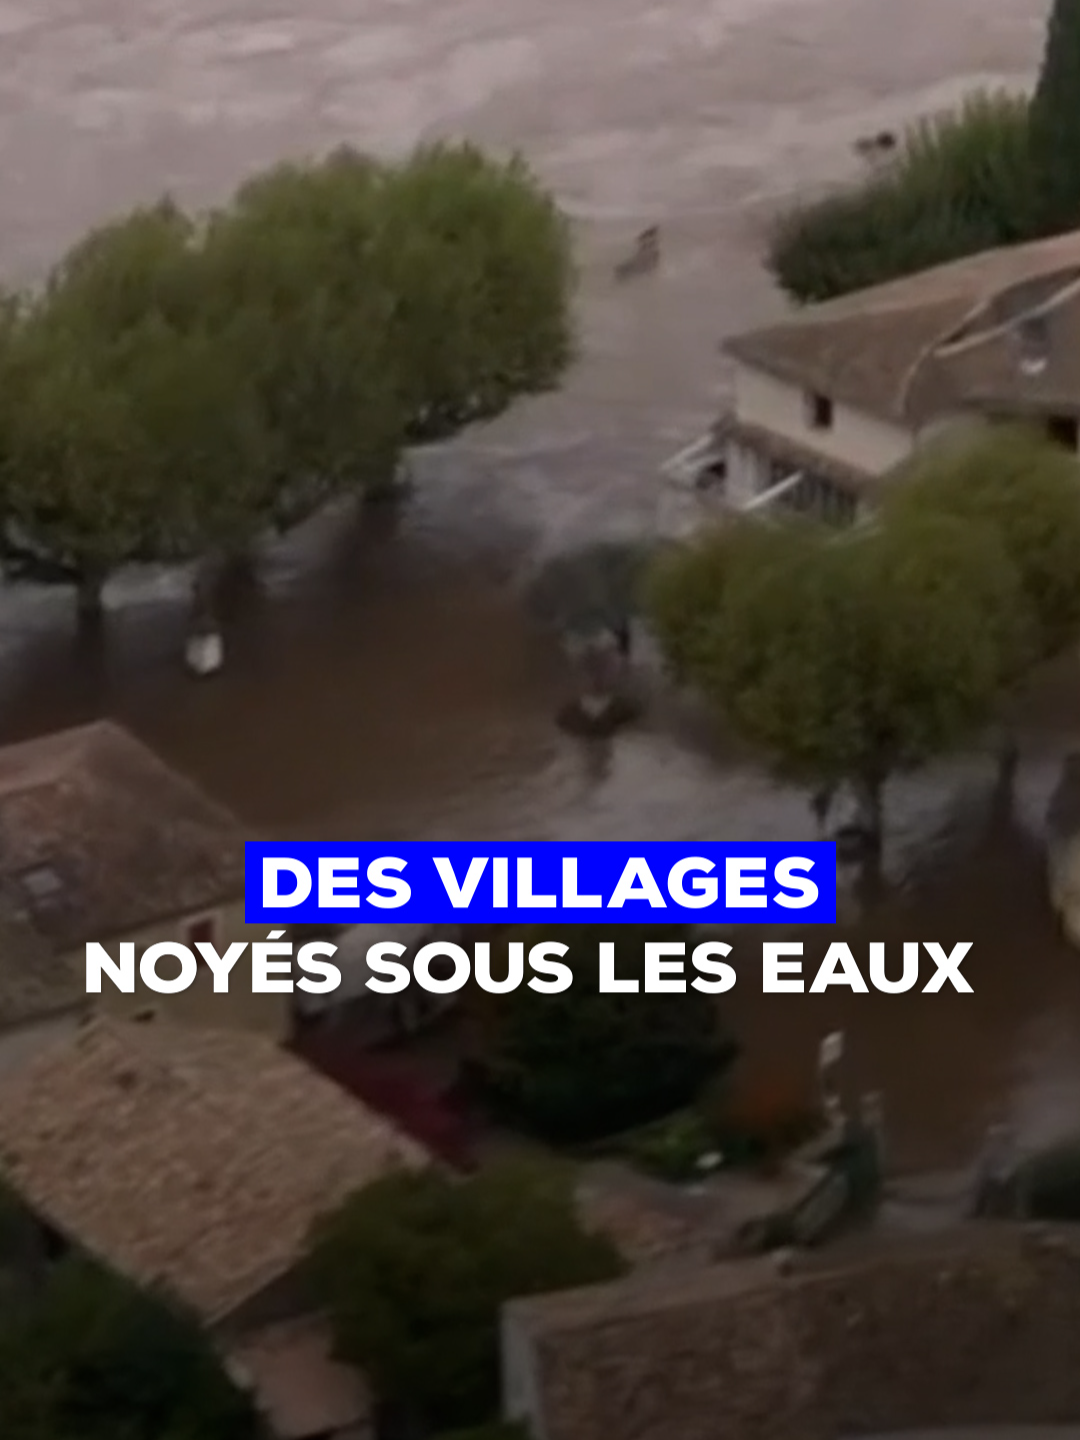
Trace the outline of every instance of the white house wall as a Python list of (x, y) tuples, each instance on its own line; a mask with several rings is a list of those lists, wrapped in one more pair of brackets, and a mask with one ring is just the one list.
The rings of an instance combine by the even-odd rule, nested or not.
[(807, 422), (804, 391), (745, 365), (737, 365), (734, 382), (735, 416), (740, 423), (761, 427), (796, 444), (812, 449), (831, 460), (873, 474), (883, 473), (904, 459), (914, 445), (911, 432), (841, 404), (834, 405), (832, 426), (827, 429), (817, 429)]

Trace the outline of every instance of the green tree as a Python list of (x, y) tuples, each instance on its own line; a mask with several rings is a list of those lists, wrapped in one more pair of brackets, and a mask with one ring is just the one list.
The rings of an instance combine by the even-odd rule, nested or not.
[(499, 413), (517, 396), (545, 391), (556, 385), (575, 352), (570, 303), (575, 279), (569, 231), (563, 216), (518, 157), (502, 163), (467, 144), (420, 149), (407, 163), (388, 171), (380, 198), (380, 223), (375, 260), (383, 285), (394, 298), (393, 348), (406, 392), (410, 438), (417, 440), (440, 438), (453, 433), (470, 421)]
[(741, 554), (728, 568), (719, 600), (696, 637), (688, 662), (691, 679), (712, 699), (738, 732), (768, 755), (779, 770), (816, 787), (849, 782), (861, 797), (869, 832), (880, 835), (882, 790), (889, 775), (902, 768), (916, 766), (960, 742), (988, 721), (1003, 689), (1030, 653), (1032, 624), (1018, 576), (992, 527), (947, 516), (914, 514), (904, 520), (838, 536), (777, 535), (771, 563), (759, 551), (752, 564)]
[(373, 252), (383, 210), (384, 171), (366, 158), (344, 149), (313, 165), (285, 164), (252, 178), (209, 223), (206, 247), (210, 307), (216, 326), (227, 330), (244, 355), (272, 447), (272, 518), (278, 529), (286, 529), (310, 515), (329, 498), (341, 491), (380, 488), (394, 472), (406, 431), (401, 367), (392, 343), (391, 322), (397, 299), (384, 285)]
[(599, 992), (599, 944), (614, 942), (618, 975), (642, 980), (645, 941), (687, 943), (689, 931), (682, 925), (581, 925), (552, 930), (550, 926), (510, 931), (509, 938), (529, 946), (542, 940), (558, 939), (569, 947), (565, 962), (574, 970), (575, 984), (562, 994), (538, 994), (524, 985), (492, 1002), (486, 1009), (485, 1040), (473, 1067), (475, 1080), (496, 1110), (506, 1118), (552, 1140), (575, 1143), (612, 1135), (663, 1116), (693, 1100), (706, 1081), (734, 1057), (734, 1048), (720, 1027), (715, 999), (688, 988), (686, 994), (606, 993)]
[(1080, 0), (1055, 0), (1048, 26), (1043, 64), (1030, 110), (1031, 150), (1041, 221), (1048, 231), (1066, 230), (1080, 223)]
[(620, 1258), (608, 1242), (581, 1229), (566, 1176), (534, 1165), (502, 1164), (461, 1182), (435, 1170), (386, 1177), (363, 1189), (315, 1230), (311, 1271), (332, 1315), (340, 1353), (370, 1376), (382, 1401), (394, 1410), (435, 1429), (484, 1424), (496, 1416), (499, 1400), (499, 1310), (508, 1299), (607, 1280), (622, 1272)]
[(228, 1380), (193, 1318), (82, 1260), (67, 1260), (54, 1270), (42, 1291), (0, 1320), (0, 1428), (5, 1440), (207, 1440), (255, 1440), (257, 1419), (249, 1402)]
[(890, 524), (915, 514), (937, 514), (992, 526), (1018, 573), (1036, 626), (1037, 655), (1050, 657), (1076, 641), (1080, 633), (1080, 498), (1075, 457), (1037, 432), (1022, 426), (981, 427), (920, 450), (894, 473), (883, 515)]
[(189, 559), (258, 526), (268, 498), (268, 443), (241, 351), (223, 326), (211, 329), (205, 308), (206, 284), (194, 226), (177, 208), (165, 203), (93, 232), (57, 265), (41, 298), (27, 304), (9, 327), (3, 351), (0, 402), (5, 557), (9, 570), (77, 584), (80, 612), (90, 617), (100, 610), (102, 586), (110, 571), (131, 560)]

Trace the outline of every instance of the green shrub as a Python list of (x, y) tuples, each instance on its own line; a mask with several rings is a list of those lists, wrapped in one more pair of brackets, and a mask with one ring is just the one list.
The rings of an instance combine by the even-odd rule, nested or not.
[(700, 1178), (715, 1166), (702, 1163), (717, 1152), (714, 1133), (699, 1113), (690, 1110), (637, 1134), (628, 1145), (628, 1157), (638, 1168), (660, 1179), (675, 1183), (681, 1183)]
[(563, 961), (574, 973), (575, 985), (560, 994), (540, 994), (523, 985), (488, 1007), (488, 1021), (481, 1049), (468, 1068), (468, 1076), (497, 1117), (557, 1144), (586, 1144), (658, 1120), (691, 1103), (706, 1082), (728, 1065), (736, 1049), (720, 1025), (715, 998), (701, 994), (599, 993), (598, 946), (608, 940), (616, 946), (616, 973), (623, 978), (641, 977), (645, 942), (687, 941), (686, 927), (679, 925), (629, 925), (519, 928), (507, 933), (528, 947), (545, 940), (560, 939), (569, 949)]
[(813, 203), (798, 206), (780, 218), (772, 236), (768, 265), (781, 287), (799, 302), (821, 301), (986, 249), (1031, 238), (1038, 230), (1032, 185), (1027, 101), (1024, 97), (1003, 91), (973, 93), (956, 112), (915, 124), (904, 136), (899, 156), (888, 170)]

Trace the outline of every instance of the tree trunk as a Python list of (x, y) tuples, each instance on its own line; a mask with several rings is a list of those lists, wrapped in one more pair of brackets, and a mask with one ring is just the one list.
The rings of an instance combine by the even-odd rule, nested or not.
[(100, 626), (104, 616), (103, 591), (108, 572), (104, 566), (87, 562), (79, 567), (76, 585), (76, 611), (80, 628), (94, 629)]
[(883, 839), (883, 782), (878, 776), (866, 776), (858, 779), (853, 786), (856, 803), (856, 822), (865, 837), (871, 853), (880, 853)]

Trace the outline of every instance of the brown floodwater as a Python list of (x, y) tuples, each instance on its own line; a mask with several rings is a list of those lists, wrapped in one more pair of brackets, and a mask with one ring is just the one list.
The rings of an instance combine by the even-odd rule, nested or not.
[[(495, 496), (470, 479), (439, 472), (398, 521), (384, 515), (359, 526), (349, 514), (325, 517), (268, 555), (264, 587), (241, 602), (228, 627), (228, 667), (211, 681), (192, 681), (177, 662), (185, 615), (182, 581), (165, 575), (126, 579), (98, 646), (75, 640), (68, 596), (31, 590), (10, 594), (0, 631), (0, 738), (5, 741), (105, 714), (119, 718), (234, 809), (257, 831), (301, 838), (799, 839), (815, 834), (805, 795), (775, 784), (685, 699), (671, 694), (654, 675), (646, 718), (607, 745), (585, 745), (559, 733), (551, 718), (571, 682), (560, 649), (530, 619), (515, 585), (541, 540), (526, 494)], [(902, 1165), (949, 1166), (969, 1160), (987, 1122), (1008, 1117), (1032, 1142), (1080, 1128), (1080, 955), (1062, 942), (1045, 899), (1040, 822), (1080, 708), (1080, 677), (1073, 661), (1045, 679), (1018, 709), (1024, 753), (1011, 806), (1000, 801), (990, 754), (966, 756), (896, 783), (889, 798), (888, 884), (878, 897), (845, 903), (846, 920), (835, 931), (806, 933), (809, 973), (829, 938), (887, 942), (898, 966), (904, 940), (972, 941), (964, 969), (975, 994), (762, 996), (753, 931), (737, 945), (741, 978), (726, 1007), (749, 1068), (762, 1077), (811, 1077), (818, 1040), (836, 1026), (847, 1031), (850, 1084), (883, 1092), (894, 1158)]]

